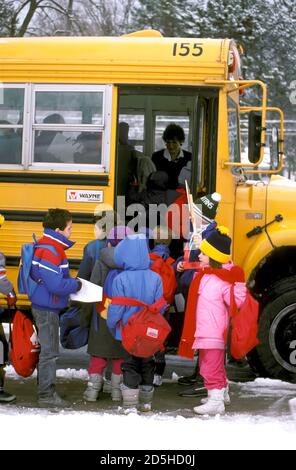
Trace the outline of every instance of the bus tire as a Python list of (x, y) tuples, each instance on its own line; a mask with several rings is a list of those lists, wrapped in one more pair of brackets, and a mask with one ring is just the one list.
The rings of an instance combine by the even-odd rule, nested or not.
[(261, 375), (296, 383), (296, 290), (281, 294), (265, 306), (259, 318), (258, 333), (259, 344), (250, 355), (253, 360), (253, 366), (257, 366), (257, 370)]

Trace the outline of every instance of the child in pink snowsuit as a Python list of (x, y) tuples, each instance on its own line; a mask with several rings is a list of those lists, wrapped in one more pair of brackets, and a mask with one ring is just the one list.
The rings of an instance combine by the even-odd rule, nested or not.
[[(201, 415), (207, 414), (214, 415), (225, 411), (225, 404), (230, 402), (229, 398), (226, 371), (224, 365), (226, 343), (229, 320), (230, 292), (233, 285), (235, 301), (238, 308), (242, 305), (246, 296), (246, 287), (245, 282), (234, 282), (243, 280), (243, 271), (237, 266), (234, 271), (230, 271), (233, 265), (230, 261), (230, 254), (231, 240), (228, 234), (228, 229), (224, 227), (216, 227), (207, 239), (203, 239), (199, 247), (201, 251), (199, 258), (204, 268), (196, 275), (189, 293), (188, 303), (194, 306), (195, 312), (195, 331), (192, 349), (198, 350), (200, 373), (204, 380), (204, 384), (208, 392), (208, 397), (202, 400), (203, 405), (194, 407), (194, 412)], [(183, 338), (180, 348), (186, 348), (186, 325), (184, 325)]]

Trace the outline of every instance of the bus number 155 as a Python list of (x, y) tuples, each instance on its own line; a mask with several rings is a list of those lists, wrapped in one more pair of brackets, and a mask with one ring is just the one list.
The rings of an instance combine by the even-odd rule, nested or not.
[(182, 56), (186, 56), (190, 55), (196, 57), (202, 55), (203, 51), (202, 44), (200, 43), (174, 43), (173, 48), (173, 56), (178, 56), (176, 55)]

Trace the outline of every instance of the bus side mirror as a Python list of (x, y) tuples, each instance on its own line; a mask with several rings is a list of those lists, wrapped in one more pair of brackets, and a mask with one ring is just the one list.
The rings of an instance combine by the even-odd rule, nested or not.
[(262, 114), (254, 111), (250, 111), (248, 119), (248, 158), (250, 162), (254, 164), (259, 161), (260, 157), (261, 140), (262, 120)]
[(275, 169), (279, 166), (280, 160), (280, 150), (279, 146), (280, 140), (279, 131), (276, 127), (272, 127), (271, 132), (271, 140), (270, 159), (271, 168)]

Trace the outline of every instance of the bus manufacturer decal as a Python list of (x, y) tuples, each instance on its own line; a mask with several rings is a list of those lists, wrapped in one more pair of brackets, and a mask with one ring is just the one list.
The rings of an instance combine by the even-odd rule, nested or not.
[(93, 190), (67, 189), (66, 192), (66, 201), (69, 202), (103, 202), (103, 191), (99, 190)]

